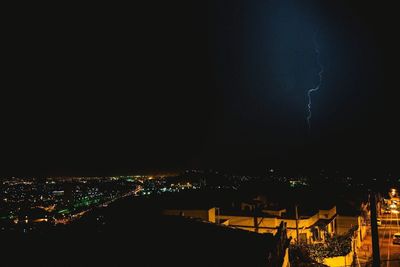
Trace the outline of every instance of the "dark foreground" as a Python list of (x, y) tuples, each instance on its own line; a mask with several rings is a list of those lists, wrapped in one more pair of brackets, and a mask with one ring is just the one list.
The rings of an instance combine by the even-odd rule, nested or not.
[(168, 217), (159, 215), (154, 208), (139, 201), (126, 200), (105, 209), (97, 210), (79, 222), (66, 227), (55, 228), (44, 233), (12, 234), (2, 235), (2, 266), (156, 266), (160, 265), (173, 266), (266, 266), (270, 250), (270, 245), (273, 240), (273, 235), (259, 235), (245, 231), (235, 230), (222, 226), (176, 217)]

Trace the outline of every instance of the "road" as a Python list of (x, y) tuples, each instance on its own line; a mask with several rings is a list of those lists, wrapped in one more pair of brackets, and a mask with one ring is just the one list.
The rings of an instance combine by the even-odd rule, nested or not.
[(378, 228), (379, 238), (380, 251), (382, 266), (400, 266), (400, 244), (393, 244), (392, 239), (394, 233), (400, 232), (400, 218), (399, 214), (384, 214), (378, 218), (380, 218), (382, 223)]
[(67, 224), (71, 223), (71, 222), (79, 219), (85, 214), (90, 211), (91, 211), (95, 208), (102, 208), (106, 207), (113, 202), (117, 200), (131, 196), (137, 196), (137, 192), (138, 193), (144, 189), (140, 186), (138, 186), (135, 190), (131, 191), (128, 192), (122, 195), (104, 202), (98, 205), (89, 207), (89, 208), (78, 213), (72, 214), (68, 217), (60, 219), (55, 220), (55, 224)]

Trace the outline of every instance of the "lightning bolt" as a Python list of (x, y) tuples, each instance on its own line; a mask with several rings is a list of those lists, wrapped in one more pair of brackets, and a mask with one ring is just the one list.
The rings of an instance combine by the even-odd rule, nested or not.
[(307, 108), (308, 113), (307, 116), (307, 123), (310, 130), (311, 128), (312, 108), (312, 96), (311, 98), (312, 93), (317, 91), (320, 89), (322, 82), (324, 69), (320, 61), (320, 51), (319, 46), (317, 41), (318, 31), (317, 31), (314, 36), (314, 49), (315, 51), (317, 64), (319, 68), (319, 72), (318, 73), (319, 79), (317, 85), (313, 88), (309, 89), (307, 92), (307, 97), (308, 101)]

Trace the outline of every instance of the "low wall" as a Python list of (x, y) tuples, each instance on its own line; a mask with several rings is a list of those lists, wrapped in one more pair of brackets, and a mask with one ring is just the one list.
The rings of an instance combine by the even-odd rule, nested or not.
[(328, 265), (326, 266), (337, 267), (349, 266), (352, 264), (354, 254), (352, 250), (351, 252), (344, 256), (335, 257), (329, 258), (325, 258), (323, 262), (323, 264)]

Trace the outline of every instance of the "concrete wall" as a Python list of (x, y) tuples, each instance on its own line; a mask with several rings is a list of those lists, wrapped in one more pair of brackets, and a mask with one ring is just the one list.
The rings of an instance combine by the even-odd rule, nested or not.
[[(254, 224), (254, 218), (252, 217), (240, 216), (224, 215), (220, 215), (219, 218), (221, 220), (229, 220), (229, 225), (240, 229), (251, 231), (255, 231)], [(261, 221), (261, 217), (257, 218), (261, 228), (259, 229), (259, 233), (265, 233), (270, 232), (266, 229), (262, 229), (262, 227), (268, 227), (272, 228), (271, 232), (276, 232), (275, 228), (279, 226), (280, 221), (277, 221), (276, 218), (265, 218)]]
[[(258, 217), (259, 226), (262, 227), (274, 228), (278, 227), (281, 221), (285, 222), (288, 228), (296, 228), (296, 220), (292, 219), (269, 218)], [(254, 227), (254, 217), (243, 216), (227, 215), (220, 215), (219, 218), (222, 219), (230, 219), (230, 225), (235, 225), (245, 227)], [(319, 219), (319, 214), (315, 214), (314, 216), (304, 219), (298, 219), (298, 225), (299, 229), (306, 228), (311, 226), (316, 223)]]
[(358, 219), (359, 227), (360, 241), (363, 241), (364, 240), (367, 233), (367, 228), (368, 228), (366, 224), (366, 222), (365, 222), (363, 217), (359, 216)]
[(214, 223), (216, 222), (216, 208), (212, 208), (208, 210), (208, 221)]
[(230, 221), (229, 220), (225, 220), (220, 223), (222, 225), (229, 226), (230, 225)]
[[(293, 243), (297, 237), (296, 229), (296, 220), (294, 219), (266, 218), (258, 217), (257, 221), (259, 225), (258, 233), (276, 233), (276, 229), (282, 221), (286, 223), (287, 229), (287, 236), (292, 238)], [(331, 208), (333, 209), (327, 210), (321, 210), (317, 213), (311, 217), (298, 220), (299, 236), (304, 236), (307, 242), (307, 243), (311, 242), (313, 235), (310, 227), (314, 225), (319, 219), (332, 219), (336, 214), (336, 207)], [(254, 217), (247, 216), (243, 216), (225, 215), (223, 214), (219, 216), (220, 220), (229, 220), (229, 225), (241, 229), (251, 231), (255, 231), (254, 222)], [(332, 234), (334, 232), (333, 221), (327, 226), (328, 233)], [(324, 237), (320, 229), (320, 235), (323, 241)]]
[(359, 225), (359, 217), (357, 216), (348, 216), (338, 215), (336, 219), (337, 227), (336, 225), (336, 230), (337, 234), (342, 235), (348, 232), (351, 228), (352, 227), (356, 225)]
[(322, 219), (327, 219), (331, 218), (335, 215), (337, 214), (336, 206), (334, 206), (334, 207), (328, 210), (319, 210), (318, 215), (319, 213), (319, 218)]
[(352, 250), (351, 252), (346, 255), (347, 256), (342, 256), (329, 258), (325, 258), (323, 262), (323, 264), (328, 265), (326, 266), (336, 267), (351, 266), (353, 259), (354, 254)]
[(367, 233), (367, 227), (363, 221), (363, 218), (360, 216), (346, 216), (338, 215), (337, 220), (337, 233), (340, 234), (344, 234), (348, 232), (353, 226), (358, 225), (358, 230), (355, 234), (356, 239), (355, 240), (355, 244), (358, 249), (362, 246), (362, 242), (365, 238)]

